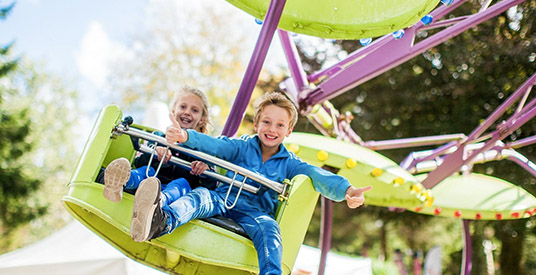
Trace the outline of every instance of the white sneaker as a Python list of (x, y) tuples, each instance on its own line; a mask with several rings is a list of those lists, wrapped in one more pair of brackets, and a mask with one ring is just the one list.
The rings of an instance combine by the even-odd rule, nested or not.
[(107, 199), (114, 202), (119, 202), (122, 198), (123, 188), (129, 180), (131, 172), (131, 166), (129, 161), (125, 158), (119, 158), (111, 162), (106, 168), (104, 174), (104, 183), (103, 196)]
[(160, 236), (166, 226), (167, 215), (162, 210), (160, 203), (161, 185), (159, 180), (155, 177), (150, 177), (143, 180), (140, 184), (134, 196), (133, 211), (131, 221), (130, 233), (133, 240), (137, 242), (143, 242)]

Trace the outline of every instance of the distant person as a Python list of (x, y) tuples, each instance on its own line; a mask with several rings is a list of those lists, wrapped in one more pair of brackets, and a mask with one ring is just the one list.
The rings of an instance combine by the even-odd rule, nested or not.
[[(144, 153), (134, 159), (134, 163), (135, 169), (131, 169), (131, 163), (125, 158), (120, 158), (113, 161), (107, 166), (104, 172), (104, 183), (103, 196), (111, 201), (117, 202), (122, 199), (123, 190), (135, 190), (144, 181), (156, 181), (164, 185), (163, 192), (164, 205), (167, 201), (174, 201), (179, 197), (199, 186), (203, 186), (213, 190), (216, 185), (216, 181), (208, 177), (202, 178), (198, 176), (208, 169), (208, 165), (203, 162), (193, 159), (187, 155), (179, 153), (172, 149), (168, 151), (165, 147), (157, 146), (156, 149), (159, 160), (164, 162), (160, 168), (158, 175), (155, 177), (156, 169), (158, 171), (159, 161), (153, 160), (150, 167), (148, 165), (150, 160), (153, 156), (148, 153)], [(170, 106), (171, 112), (179, 125), (184, 128), (203, 133), (206, 133), (209, 122), (209, 106), (207, 97), (202, 91), (188, 86), (183, 86), (180, 90), (176, 92)], [(176, 156), (187, 161), (191, 162), (191, 171), (166, 162), (172, 157), (172, 155)], [(155, 134), (164, 135), (161, 132)]]
[(412, 259), (413, 261), (413, 274), (416, 275), (422, 275), (422, 261), (423, 263), (422, 251), (414, 251)]
[(440, 246), (433, 246), (427, 253), (425, 257), (424, 264), (424, 275), (441, 275), (442, 273), (442, 250)]
[(399, 275), (408, 275), (407, 269), (404, 262), (404, 255), (403, 253), (399, 248), (395, 249), (394, 262), (398, 269), (399, 273)]
[[(282, 145), (284, 138), (289, 136), (297, 120), (297, 110), (293, 103), (282, 93), (267, 93), (255, 103), (254, 127), (257, 134), (252, 136), (243, 136), (239, 138), (231, 138), (223, 136), (216, 138), (191, 130), (185, 130), (173, 116), (169, 117), (173, 124), (167, 128), (166, 138), (169, 143), (179, 142), (183, 145), (218, 157), (262, 175), (276, 182), (281, 182), (285, 179), (291, 179), (300, 173), (311, 177), (315, 189), (325, 196), (338, 202), (346, 199), (348, 207), (353, 208), (361, 206), (365, 200), (364, 193), (372, 187), (354, 188), (347, 179), (302, 161)], [(240, 225), (252, 240), (257, 251), (260, 274), (282, 274), (282, 243), (280, 229), (274, 217), (278, 202), (278, 193), (248, 179), (248, 184), (261, 188), (257, 194), (243, 192), (238, 199), (233, 193), (229, 197), (230, 202), (237, 198), (235, 207), (229, 210), (225, 206), (225, 198), (229, 185), (220, 185), (214, 191), (201, 187), (195, 189), (168, 205), (160, 204), (160, 186), (155, 181), (148, 181), (141, 184), (135, 196), (133, 218), (139, 220), (139, 226), (130, 228), (134, 241), (142, 242), (170, 233), (176, 228), (194, 219), (211, 217), (218, 215), (230, 218)], [(138, 207), (148, 202), (153, 204), (149, 207)], [(236, 176), (238, 181), (244, 180), (242, 176)]]

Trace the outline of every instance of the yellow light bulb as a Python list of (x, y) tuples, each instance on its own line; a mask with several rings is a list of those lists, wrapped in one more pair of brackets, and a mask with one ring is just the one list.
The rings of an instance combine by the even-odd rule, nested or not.
[(404, 182), (405, 182), (403, 178), (399, 177), (395, 178), (393, 181), (395, 186), (399, 186), (404, 184)]
[(382, 169), (378, 168), (374, 168), (371, 173), (372, 176), (375, 177), (381, 176), (383, 172)]
[(320, 151), (317, 153), (317, 157), (320, 161), (324, 161), (327, 160), (328, 156), (328, 153), (324, 151)]
[(346, 167), (350, 169), (355, 167), (357, 164), (357, 163), (354, 159), (348, 158), (346, 161)]
[(294, 153), (294, 154), (298, 154), (298, 153), (300, 149), (299, 145), (294, 144), (290, 144), (288, 147), (288, 150)]

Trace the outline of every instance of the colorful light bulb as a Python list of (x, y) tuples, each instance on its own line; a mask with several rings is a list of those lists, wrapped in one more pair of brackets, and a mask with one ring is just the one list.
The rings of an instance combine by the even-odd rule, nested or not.
[(445, 5), (446, 6), (450, 6), (453, 2), (455, 0), (441, 0), (441, 3)]
[(359, 40), (359, 41), (362, 46), (366, 46), (370, 44), (372, 42), (372, 38), (363, 38)]
[(426, 14), (423, 18), (422, 17), (420, 21), (425, 25), (430, 25), (428, 24), (432, 23), (433, 19), (433, 16), (429, 14), (427, 16)]
[(395, 40), (396, 38), (397, 40), (402, 38), (404, 35), (404, 30), (398, 30), (392, 33), (392, 34)]

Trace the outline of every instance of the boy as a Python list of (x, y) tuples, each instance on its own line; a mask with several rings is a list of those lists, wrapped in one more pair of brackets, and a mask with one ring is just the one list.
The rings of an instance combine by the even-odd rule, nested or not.
[[(219, 137), (215, 138), (194, 131), (182, 129), (174, 117), (170, 116), (173, 124), (166, 129), (166, 140), (171, 143), (178, 142), (185, 146), (216, 156), (260, 174), (274, 181), (281, 182), (285, 179), (290, 179), (299, 174), (304, 174), (310, 177), (316, 190), (332, 200), (341, 201), (346, 198), (349, 208), (356, 208), (364, 203), (363, 193), (372, 187), (358, 188), (351, 186), (347, 179), (322, 169), (303, 162), (292, 153), (288, 152), (282, 144), (284, 138), (290, 135), (297, 120), (297, 111), (293, 103), (281, 93), (267, 93), (255, 103), (254, 125), (257, 135), (238, 138)], [(193, 219), (209, 217), (219, 215), (230, 218), (242, 226), (252, 240), (258, 255), (260, 274), (281, 274), (282, 243), (279, 226), (273, 218), (278, 204), (276, 191), (262, 187), (257, 194), (243, 192), (232, 210), (225, 209), (224, 201), (229, 185), (221, 185), (213, 191), (200, 187), (168, 205), (159, 206), (160, 186), (156, 184), (140, 185), (134, 205), (147, 205), (142, 212), (132, 214), (144, 222), (144, 230), (130, 233), (135, 241), (145, 241), (173, 231), (177, 227)], [(229, 201), (234, 202), (236, 194), (229, 194)], [(254, 186), (261, 186), (255, 182), (247, 182)], [(237, 176), (238, 181), (244, 179)]]

